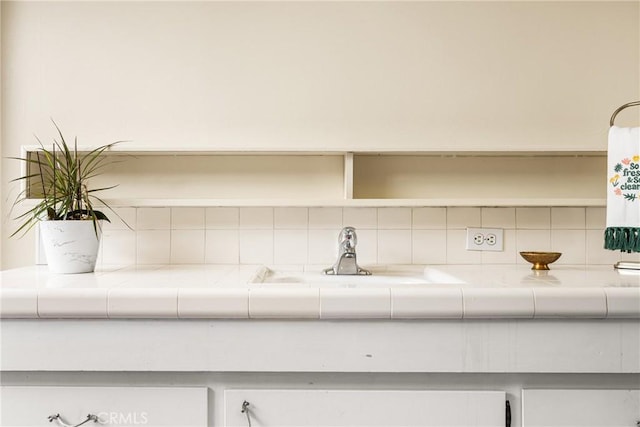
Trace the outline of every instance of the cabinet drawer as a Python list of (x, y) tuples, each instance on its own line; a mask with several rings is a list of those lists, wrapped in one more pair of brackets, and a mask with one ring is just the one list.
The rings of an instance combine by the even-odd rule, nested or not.
[(522, 391), (523, 419), (522, 427), (572, 427), (576, 426), (587, 427), (635, 427), (640, 420), (640, 390), (594, 390), (531, 389)]
[(248, 401), (252, 427), (273, 426), (284, 427), (325, 426), (383, 426), (460, 427), (487, 426), (505, 427), (505, 393), (500, 391), (405, 391), (377, 390), (373, 391), (355, 390), (225, 390), (225, 426), (249, 426), (246, 413), (241, 413), (243, 402)]
[(0, 425), (4, 427), (34, 426), (47, 426), (52, 427), (58, 425), (57, 421), (49, 422), (48, 416), (58, 414), (65, 423), (74, 425), (86, 420), (88, 414), (98, 415), (99, 423), (88, 422), (84, 426), (150, 426), (203, 427), (207, 426), (207, 389), (203, 387), (194, 388), (122, 387), (0, 387)]

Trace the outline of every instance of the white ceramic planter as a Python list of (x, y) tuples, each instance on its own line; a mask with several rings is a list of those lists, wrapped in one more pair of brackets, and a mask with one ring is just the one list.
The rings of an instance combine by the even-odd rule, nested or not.
[(49, 270), (54, 273), (70, 274), (90, 272), (94, 271), (98, 253), (101, 234), (101, 224), (98, 224), (98, 231), (97, 236), (91, 219), (80, 221), (43, 221), (39, 223), (41, 236), (47, 259)]

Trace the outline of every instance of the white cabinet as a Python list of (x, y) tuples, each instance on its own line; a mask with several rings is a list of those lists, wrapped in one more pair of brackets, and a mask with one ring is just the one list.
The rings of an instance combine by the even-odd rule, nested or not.
[(155, 426), (207, 427), (207, 388), (203, 387), (180, 388), (176, 387), (159, 388), (139, 387), (28, 387), (0, 387), (0, 425), (4, 427), (34, 426), (50, 426), (61, 425), (55, 420), (49, 423), (48, 416), (60, 414), (60, 420), (68, 424), (75, 425), (87, 419), (88, 414), (98, 416), (98, 423), (89, 422), (84, 425), (117, 426), (131, 426), (138, 425)]
[(283, 427), (290, 426), (302, 427), (307, 426), (375, 426), (468, 427), (480, 426), (505, 427), (505, 391), (446, 391), (336, 390), (226, 390), (224, 397), (225, 427), (239, 426), (248, 427), (247, 413), (242, 412), (243, 402), (249, 402), (248, 411), (252, 427), (273, 426)]
[(636, 427), (640, 419), (640, 390), (568, 390), (531, 389), (522, 391), (522, 427), (572, 427), (576, 426), (585, 427)]

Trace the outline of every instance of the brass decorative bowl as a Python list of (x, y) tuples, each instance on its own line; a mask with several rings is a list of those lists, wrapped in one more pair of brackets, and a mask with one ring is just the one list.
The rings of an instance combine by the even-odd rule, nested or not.
[(554, 262), (559, 259), (562, 253), (556, 252), (537, 252), (527, 251), (525, 252), (520, 252), (520, 255), (528, 262), (533, 264), (532, 270), (550, 270), (548, 265)]

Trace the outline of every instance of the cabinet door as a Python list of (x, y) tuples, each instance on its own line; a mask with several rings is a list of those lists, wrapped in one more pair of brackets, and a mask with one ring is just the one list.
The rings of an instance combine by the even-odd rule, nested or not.
[(225, 427), (240, 426), (247, 427), (249, 423), (246, 414), (241, 412), (244, 401), (249, 403), (248, 409), (252, 427), (272, 426), (285, 427), (324, 426), (384, 426), (388, 427), (397, 426), (407, 427), (416, 426), (426, 427), (433, 426), (444, 427), (505, 426), (505, 393), (500, 391), (403, 391), (321, 390), (226, 390), (225, 395)]
[(640, 420), (640, 390), (550, 390), (539, 389), (535, 390), (523, 390), (522, 394), (523, 418), (522, 427), (576, 427), (635, 427)]
[(0, 387), (0, 425), (4, 427), (35, 426), (46, 426), (53, 427), (61, 424), (54, 420), (49, 423), (48, 416), (59, 414), (64, 423), (75, 425), (87, 419), (88, 414), (97, 415), (98, 423), (86, 422), (85, 426), (135, 426), (139, 425), (156, 426), (205, 427), (207, 423), (207, 389), (203, 387), (195, 388), (186, 388), (170, 387), (165, 388), (133, 387)]

